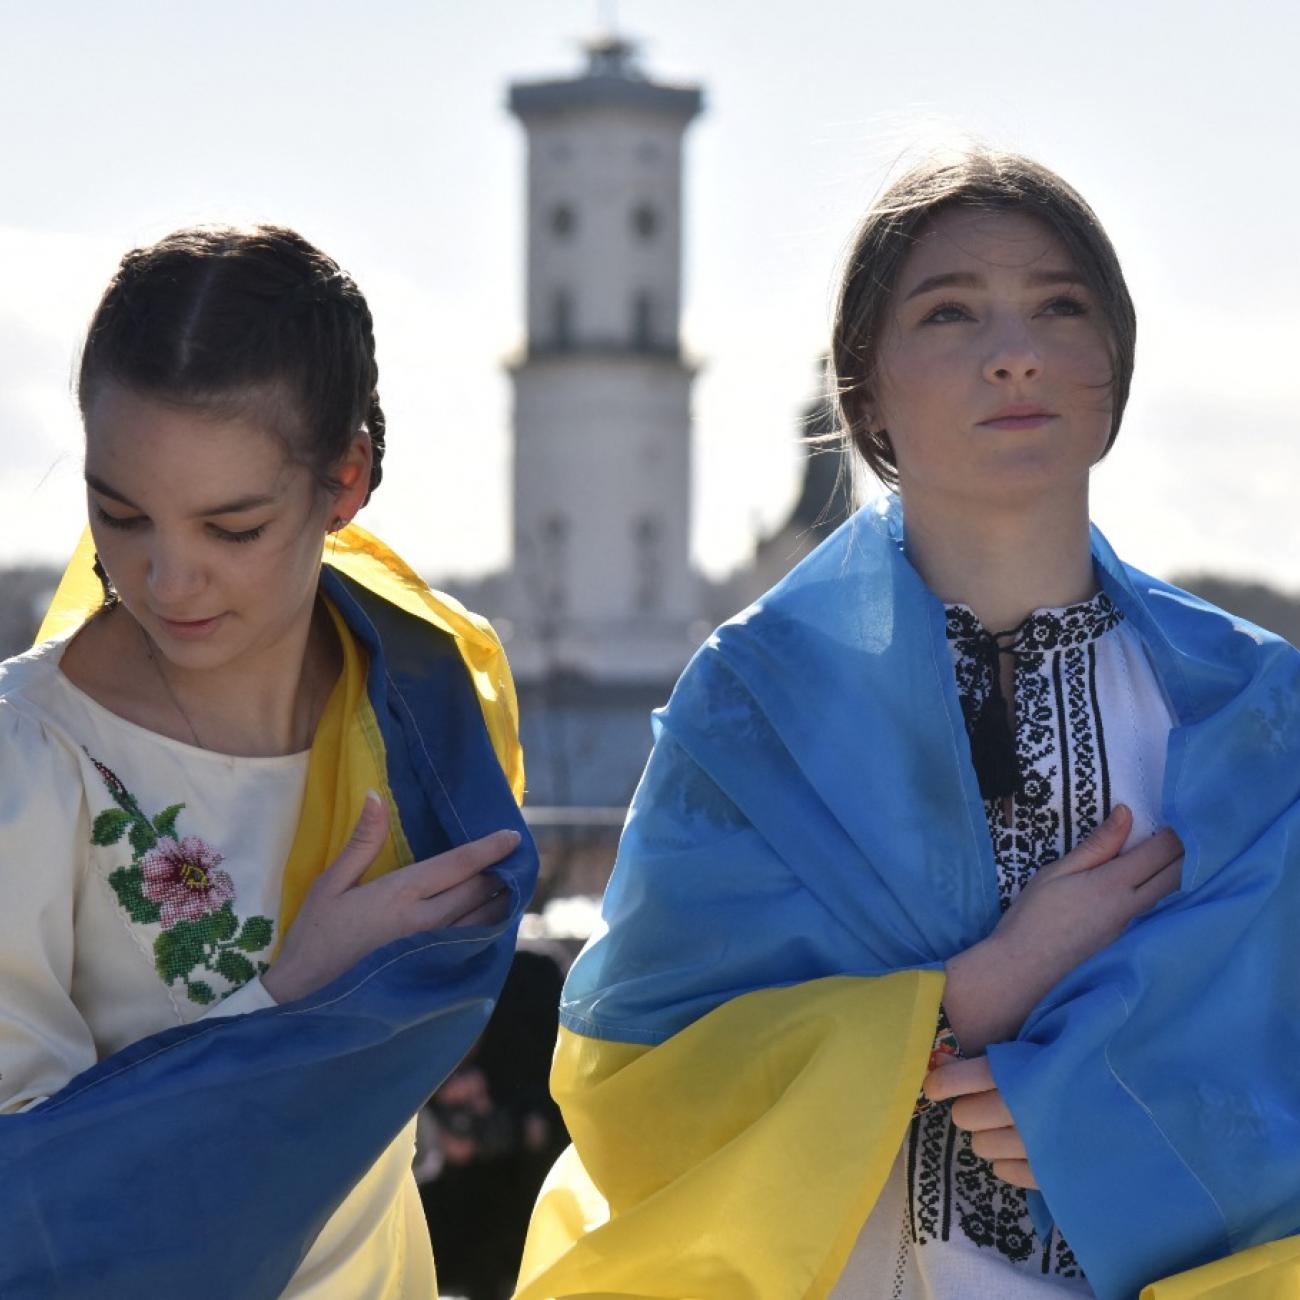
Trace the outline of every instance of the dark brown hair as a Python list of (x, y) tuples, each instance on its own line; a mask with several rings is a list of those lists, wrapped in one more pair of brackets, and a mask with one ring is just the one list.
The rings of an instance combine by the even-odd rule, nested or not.
[(295, 457), (311, 468), (324, 487), (338, 488), (330, 473), (359, 433), (367, 431), (373, 448), (370, 491), (381, 482), (386, 425), (377, 390), (378, 375), (371, 313), (355, 282), (335, 262), (292, 229), (263, 224), (252, 228), (198, 227), (178, 230), (152, 245), (127, 252), (92, 317), (80, 364), (78, 398), (84, 419), (100, 382), (111, 380), (152, 398), (219, 412), (265, 411)]
[(929, 159), (911, 168), (885, 191), (864, 217), (856, 233), (839, 292), (832, 339), (831, 358), (842, 433), (886, 486), (898, 487), (897, 468), (887, 430), (871, 430), (881, 336), (902, 264), (928, 225), (940, 212), (955, 208), (1016, 212), (1038, 219), (1056, 235), (1097, 299), (1111, 349), (1111, 429), (1104, 453), (1114, 444), (1130, 389), (1135, 354), (1136, 316), (1116, 253), (1095, 214), (1079, 194), (1056, 174), (1024, 156), (974, 147), (958, 155)]

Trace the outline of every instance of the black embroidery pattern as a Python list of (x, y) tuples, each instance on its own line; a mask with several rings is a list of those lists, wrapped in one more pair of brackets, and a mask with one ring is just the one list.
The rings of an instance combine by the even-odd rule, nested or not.
[[(1015, 735), (1021, 791), (1012, 798), (1009, 816), (1001, 800), (986, 800), (985, 809), (997, 867), (1000, 904), (1004, 911), (1040, 867), (1060, 858), (1110, 812), (1109, 774), (1096, 685), (1096, 641), (1121, 623), (1123, 615), (1103, 592), (1088, 601), (1060, 609), (1035, 611), (1016, 632), (1014, 681)], [(1065, 1278), (1083, 1278), (1077, 1259), (1056, 1230), (1045, 1243), (1035, 1236), (1024, 1191), (993, 1177), (990, 1165), (971, 1152), (969, 1135), (952, 1126), (949, 1106), (937, 1104), (914, 1117), (908, 1143), (908, 1227), (915, 1246), (952, 1239), (953, 1230), (978, 1247), (990, 1249), (1017, 1266)], [(969, 728), (992, 690), (992, 666), (986, 652), (987, 634), (967, 606), (947, 607), (947, 628), (963, 715)]]

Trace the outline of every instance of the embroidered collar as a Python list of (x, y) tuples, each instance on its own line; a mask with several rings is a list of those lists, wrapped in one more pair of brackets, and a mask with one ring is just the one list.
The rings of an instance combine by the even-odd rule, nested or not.
[[(1097, 640), (1122, 622), (1125, 616), (1104, 591), (1099, 591), (1086, 601), (1065, 606), (1034, 610), (1017, 628), (997, 635), (1001, 649), (1021, 654), (1038, 654), (1084, 646)], [(948, 640), (966, 653), (974, 653), (974, 643), (986, 643), (990, 636), (970, 607), (956, 603), (945, 605)]]

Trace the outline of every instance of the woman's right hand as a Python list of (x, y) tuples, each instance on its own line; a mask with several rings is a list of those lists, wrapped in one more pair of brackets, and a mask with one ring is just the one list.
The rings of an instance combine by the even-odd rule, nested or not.
[(1183, 848), (1175, 832), (1166, 828), (1126, 852), (1120, 852), (1132, 826), (1132, 813), (1121, 804), (1089, 837), (1061, 859), (1039, 870), (1015, 899), (990, 936), (948, 961), (944, 1008), (965, 1056), (981, 1055), (988, 1043), (1013, 1038), (1034, 1006), (1061, 978), (1116, 939), (1132, 919), (1148, 910), (1179, 885)]
[(325, 986), (365, 956), (396, 939), (439, 928), (493, 923), (505, 917), (509, 907), (509, 894), (501, 879), (486, 869), (508, 857), (520, 841), (515, 830), (499, 831), (428, 859), (408, 865), (365, 884), (357, 883), (383, 847), (389, 826), (386, 806), (374, 792), (369, 792), (352, 836), (333, 863), (314, 881), (284, 940), (280, 953), (262, 976), (263, 987), (278, 1002), (294, 1001)]

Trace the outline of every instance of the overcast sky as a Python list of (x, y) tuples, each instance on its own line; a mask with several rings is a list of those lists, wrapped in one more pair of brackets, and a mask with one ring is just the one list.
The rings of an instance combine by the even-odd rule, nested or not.
[(122, 251), (191, 221), (266, 219), (296, 225), (352, 271), (375, 308), (391, 473), (363, 519), (428, 574), (472, 574), (508, 562), (508, 390), (500, 362), (521, 341), (523, 134), (503, 108), (508, 81), (577, 72), (579, 44), (612, 8), (620, 31), (642, 41), (645, 70), (663, 80), (702, 84), (708, 106), (687, 137), (685, 338), (704, 365), (696, 385), (695, 555), (714, 574), (745, 559), (756, 529), (778, 522), (795, 492), (797, 412), (812, 392), (815, 357), (825, 345), (836, 268), (856, 219), (901, 153), (960, 132), (1026, 151), (1063, 173), (1096, 207), (1118, 247), (1139, 309), (1138, 368), (1118, 449), (1097, 475), (1094, 516), (1130, 560), (1161, 575), (1204, 568), (1300, 589), (1300, 365), (1300, 250), (1297, 246), (1300, 6), (1272, 2), (1008, 0), (998, 5), (726, 0), (474, 0), (222, 0), (222, 4), (0, 0), (0, 431), (7, 469), (0, 479), (0, 563), (65, 555), (83, 520), (78, 429), (68, 378), (88, 315)]

